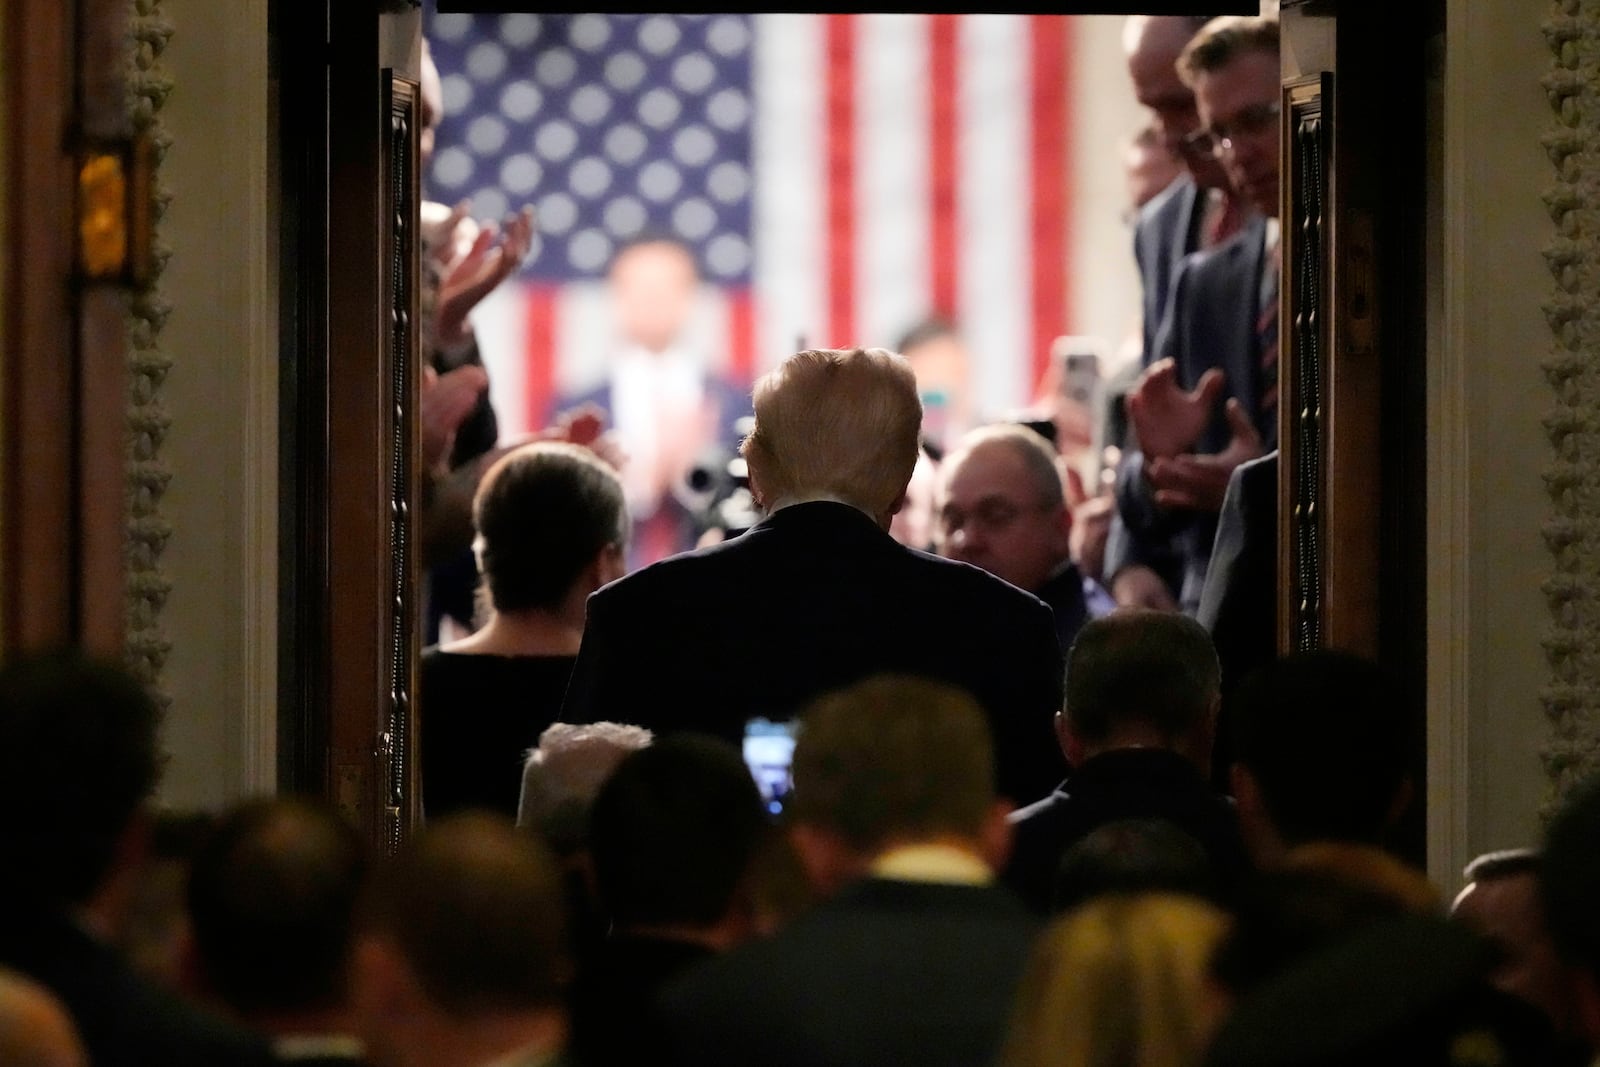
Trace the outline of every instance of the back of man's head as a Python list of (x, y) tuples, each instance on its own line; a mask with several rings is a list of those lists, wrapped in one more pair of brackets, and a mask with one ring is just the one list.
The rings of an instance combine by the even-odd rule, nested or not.
[(1550, 935), (1560, 956), (1573, 966), (1576, 976), (1573, 987), (1580, 1001), (1579, 1016), (1591, 1046), (1600, 1051), (1600, 908), (1595, 903), (1600, 900), (1600, 773), (1588, 778), (1573, 791), (1548, 825), (1541, 854), (1540, 894)]
[(904, 357), (881, 348), (840, 350), (809, 350), (794, 354), (756, 383), (753, 394), (755, 425), (743, 447), (753, 488), (769, 509), (789, 497), (833, 496), (885, 521), (903, 497), (919, 456), (922, 409), (914, 372)]
[(0, 669), (0, 852), (6, 868), (26, 875), (0, 879), (0, 898), (25, 899), (36, 905), (71, 906), (86, 903), (111, 872), (119, 843), (138, 809), (154, 789), (161, 763), (157, 748), (159, 710), (145, 689), (123, 667), (70, 651), (18, 655)]
[(1198, 736), (1209, 736), (1220, 690), (1220, 669), (1213, 641), (1203, 626), (1190, 617), (1178, 613), (1125, 608), (1088, 622), (1079, 632), (1068, 654), (1065, 687), (1065, 717), (1071, 733), (1090, 748), (1115, 743), (1118, 735), (1134, 730), (1163, 739), (1172, 747)]
[(193, 859), (188, 895), (195, 944), (209, 990), (245, 1018), (342, 1009), (345, 1005), (355, 906), (369, 865), (366, 841), (336, 810), (306, 798), (273, 798), (244, 802), (224, 817)]
[(378, 869), (358, 910), (361, 934), (382, 940), (396, 950), (432, 1007), (446, 1016), (462, 1019), (559, 1008), (569, 976), (559, 872), (551, 854), (535, 837), (518, 831), (509, 819), (483, 811), (449, 816), (429, 824)]
[(601, 789), (592, 810), (590, 847), (599, 894), (617, 930), (643, 926), (706, 929), (726, 918), (749, 868), (767, 821), (757, 788), (740, 754), (718, 738), (687, 734), (665, 738), (626, 757)]
[(606, 722), (587, 724), (554, 723), (542, 732), (538, 745), (526, 756), (516, 824), (541, 836), (558, 857), (571, 857), (588, 847), (591, 809), (602, 785), (626, 756), (653, 743), (653, 732), (635, 725)]
[(791, 809), (795, 821), (826, 829), (862, 853), (872, 853), (894, 843), (951, 837), (979, 839), (995, 803), (995, 772), (992, 741), (983, 713), (971, 695), (947, 684), (910, 676), (885, 675), (871, 678), (818, 699), (803, 713), (794, 753)]
[(1315, 840), (1339, 840), (1378, 844), (1400, 811), (1408, 789), (1408, 721), (1388, 674), (1372, 661), (1346, 651), (1320, 650), (1292, 655), (1261, 667), (1242, 679), (1230, 705), (1233, 721), (1236, 765), (1259, 796), (1261, 811), (1282, 843), (1291, 846)]

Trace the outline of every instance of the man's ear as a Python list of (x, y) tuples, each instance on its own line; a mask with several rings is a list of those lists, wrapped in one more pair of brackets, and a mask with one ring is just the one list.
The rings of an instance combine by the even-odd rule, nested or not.
[(1009, 817), (1015, 808), (1009, 801), (1002, 799), (994, 803), (986, 816), (980, 832), (980, 849), (987, 864), (996, 872), (1003, 870), (1009, 862), (1014, 836), (1014, 829)]
[(794, 850), (816, 894), (820, 897), (830, 896), (866, 871), (867, 864), (865, 858), (836, 833), (824, 827), (798, 820), (788, 829)]
[(612, 543), (602, 547), (591, 562), (586, 575), (592, 590), (596, 590), (626, 574), (626, 551), (620, 544)]
[(1073, 523), (1072, 509), (1064, 503), (1057, 511), (1051, 522), (1051, 532), (1059, 551), (1063, 558), (1068, 558), (1070, 554)]
[(352, 1001), (358, 1013), (368, 1026), (385, 1026), (393, 1022), (414, 1018), (423, 1007), (425, 999), (420, 986), (398, 947), (389, 938), (379, 935), (365, 935), (358, 938), (351, 957)]
[(84, 905), (82, 919), (101, 936), (110, 940), (120, 940), (124, 934), (149, 862), (154, 821), (153, 814), (147, 806), (141, 804), (134, 811), (114, 842), (111, 860), (102, 879)]
[(1081, 765), (1085, 757), (1085, 746), (1082, 740), (1072, 729), (1064, 709), (1055, 714), (1054, 723), (1057, 740), (1063, 754), (1069, 766), (1075, 768)]

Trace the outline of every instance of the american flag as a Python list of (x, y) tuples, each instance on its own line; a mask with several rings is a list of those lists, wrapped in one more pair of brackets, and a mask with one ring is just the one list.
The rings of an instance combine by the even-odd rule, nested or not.
[(735, 379), (749, 381), (793, 351), (802, 338), (809, 346), (895, 345), (906, 328), (935, 312), (957, 321), (973, 354), (974, 408), (990, 414), (1030, 402), (1053, 340), (1068, 323), (1070, 124), (1067, 79), (1073, 20), (1064, 16), (871, 14), (437, 14), (429, 10), (424, 26), (443, 80), (445, 112), (424, 194), (451, 203), (470, 196), (476, 218), (499, 219), (525, 202), (535, 205), (539, 238), (521, 274), (481, 305), (474, 322), (490, 363), (496, 406), (508, 434), (542, 426), (551, 398), (599, 383), (610, 333), (603, 274), (616, 245), (639, 232), (673, 232), (694, 248), (705, 279), (696, 339)]

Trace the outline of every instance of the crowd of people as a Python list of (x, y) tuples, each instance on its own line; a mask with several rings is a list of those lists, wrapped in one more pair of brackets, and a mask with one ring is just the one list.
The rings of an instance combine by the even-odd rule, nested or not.
[[(1130, 607), (1087, 622), (1067, 652), (1065, 696), (1048, 725), (1068, 770), (1048, 796), (1020, 809), (1000, 786), (1018, 756), (995, 743), (1006, 694), (980, 696), (931, 664), (887, 661), (855, 681), (802, 685), (827, 634), (764, 666), (778, 686), (802, 690), (790, 794), (774, 814), (736, 746), (718, 735), (727, 697), (684, 702), (693, 721), (649, 728), (607, 720), (551, 725), (522, 763), (515, 819), (482, 802), (429, 818), (393, 854), (382, 854), (328, 801), (304, 796), (253, 797), (213, 815), (159, 813), (149, 801), (161, 773), (158, 711), (125, 669), (68, 651), (14, 655), (0, 670), (0, 839), (10, 874), (0, 882), (0, 1065), (371, 1064), (375, 1067), (770, 1063), (812, 1067), (902, 1063), (1044, 1067), (1351, 1064), (1583, 1066), (1600, 1053), (1600, 778), (1577, 790), (1538, 845), (1480, 856), (1452, 901), (1391, 849), (1390, 833), (1413, 799), (1396, 692), (1377, 665), (1335, 650), (1286, 656), (1250, 673), (1228, 699), (1235, 755), (1226, 792), (1209, 782), (1222, 693), (1220, 663), (1203, 627), (1183, 614)], [(955, 606), (922, 625), (980, 632), (988, 620)], [(1016, 587), (978, 574), (994, 594), (1024, 601)], [(972, 568), (928, 557), (932, 567), (963, 578)], [(1018, 653), (1059, 660), (1052, 647)]]
[[(1130, 76), (1153, 125), (1128, 145), (1145, 313), (1134, 372), (1107, 392), (1126, 417), (1095, 430), (1062, 380), (1024, 417), (982, 423), (961, 401), (966, 363), (957, 327), (933, 317), (898, 346), (798, 350), (731, 403), (743, 414), (736, 458), (749, 528), (693, 529), (673, 492), (683, 462), (639, 443), (669, 374), (649, 364), (671, 332), (644, 322), (632, 363), (529, 442), (499, 442), (467, 313), (526, 253), (529, 217), (477, 230), (460, 207), (430, 206), (429, 369), (424, 383), (425, 541), (435, 610), (464, 631), (425, 649), (419, 698), (421, 825), (385, 854), (323, 798), (251, 797), (222, 812), (160, 812), (152, 802), (162, 770), (158, 707), (124, 669), (74, 652), (15, 653), (0, 673), (0, 1065), (370, 1064), (374, 1067), (604, 1067), (627, 1064), (1243, 1067), (1259, 1064), (1584, 1065), (1600, 1054), (1600, 779), (1577, 790), (1538, 841), (1479, 857), (1449, 899), (1407, 860), (1396, 833), (1418, 798), (1410, 715), (1382, 667), (1338, 649), (1279, 656), (1275, 638), (1278, 26), (1272, 18), (1131, 17), (1125, 38)], [(690, 285), (681, 249), (653, 238), (623, 252), (625, 284)], [(781, 790), (754, 772), (748, 743), (759, 726), (764, 761), (793, 739)]]

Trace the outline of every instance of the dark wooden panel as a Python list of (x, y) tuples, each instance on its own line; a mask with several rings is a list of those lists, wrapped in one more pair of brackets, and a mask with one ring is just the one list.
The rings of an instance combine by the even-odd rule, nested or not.
[(269, 5), (269, 98), (278, 150), (272, 157), (279, 204), (280, 414), (280, 539), (278, 777), (283, 791), (335, 796), (330, 745), (330, 674), (333, 646), (327, 602), (329, 587), (328, 311), (329, 289), (329, 104), (331, 99), (328, 0), (318, 3)]
[[(1444, 5), (1436, 0), (1407, 5), (1295, 4), (1282, 10), (1288, 37), (1318, 21), (1316, 36), (1333, 40), (1331, 65), (1285, 87), (1286, 258), (1291, 284), (1284, 320), (1296, 324), (1284, 347), (1299, 396), (1313, 399), (1315, 434), (1291, 434), (1285, 411), (1285, 459), (1280, 474), (1284, 502), (1281, 621), (1285, 648), (1338, 647), (1368, 654), (1384, 665), (1399, 687), (1397, 710), (1411, 739), (1414, 802), (1394, 844), (1419, 864), (1425, 852), (1426, 547), (1425, 186), (1425, 78), (1428, 36), (1440, 26)], [(1321, 241), (1319, 284), (1306, 257), (1315, 238)]]
[(284, 598), (295, 630), (286, 634), (283, 691), (297, 702), (281, 735), (287, 745), (283, 771), (288, 788), (328, 795), (386, 851), (400, 842), (416, 817), (413, 695), (418, 647), (413, 603), (418, 577), (414, 553), (416, 478), (417, 98), (412, 68), (420, 22), (414, 12), (385, 16), (372, 7), (333, 3), (323, 9), (328, 29), (327, 65), (319, 102), (327, 108), (323, 127), (304, 88), (290, 89), (294, 17), (285, 16), (274, 26), (284, 123), (293, 128), (283, 158), (288, 240), (283, 268), (296, 319), (285, 333), (286, 361), (294, 365), (285, 413), (296, 434), (282, 461), (295, 487), (285, 531), (292, 535)]
[(1284, 276), (1281, 350), (1288, 402), (1280, 408), (1280, 499), (1287, 503), (1281, 517), (1280, 582), (1280, 639), (1284, 652), (1321, 648), (1327, 631), (1328, 545), (1329, 388), (1331, 356), (1329, 251), (1332, 239), (1331, 74), (1320, 74), (1285, 85), (1280, 156), (1281, 173), (1287, 175), (1282, 234)]
[[(17, 0), (5, 30), (7, 216), (4, 375), (3, 480), (1, 487), (0, 639), (8, 647), (76, 643), (113, 657), (122, 653), (124, 625), (123, 563), (126, 382), (124, 297), (117, 288), (87, 282), (78, 264), (78, 154), (91, 143), (127, 149), (130, 133), (125, 79), (128, 6), (121, 0)], [(128, 216), (119, 219), (126, 248)]]
[(4, 411), (0, 519), (4, 543), (1, 608), (5, 648), (35, 646), (70, 640), (74, 635), (75, 550), (71, 533), (76, 509), (72, 470), (75, 411), (73, 359), (75, 329), (71, 301), (74, 169), (69, 147), (72, 82), (72, 8), (55, 0), (19, 0), (9, 6), (4, 32), (6, 96), (6, 224), (5, 346), (0, 355)]
[(382, 263), (387, 331), (383, 353), (383, 385), (387, 389), (385, 466), (387, 482), (386, 609), (388, 638), (385, 663), (388, 698), (380, 728), (383, 833), (390, 848), (397, 847), (419, 815), (416, 692), (419, 651), (419, 574), (414, 511), (419, 493), (419, 441), (417, 402), (420, 348), (416, 323), (418, 311), (419, 103), (417, 84), (390, 74), (388, 116), (382, 160), (386, 226)]

